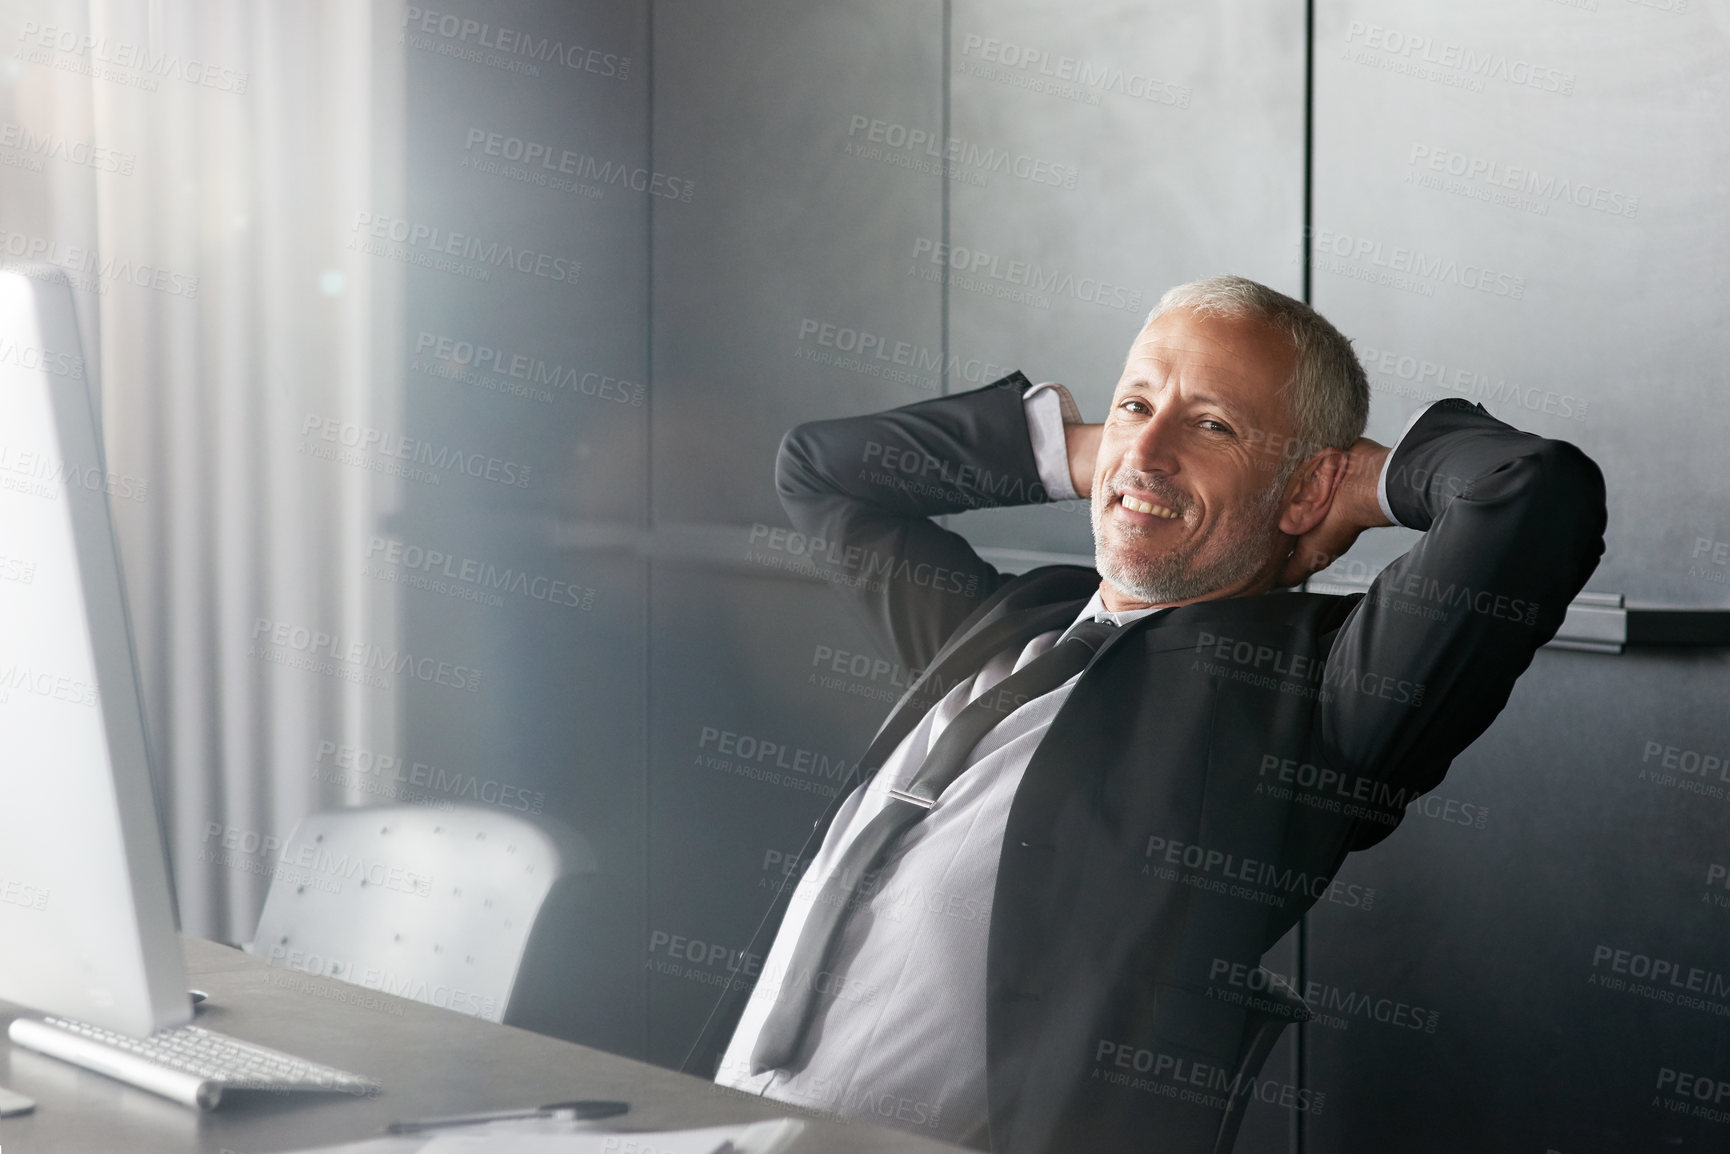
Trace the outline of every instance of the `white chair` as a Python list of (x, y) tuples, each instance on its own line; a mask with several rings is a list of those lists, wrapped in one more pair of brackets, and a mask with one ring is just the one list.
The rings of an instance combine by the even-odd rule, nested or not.
[(295, 828), (273, 866), (276, 871), (249, 952), (289, 966), (499, 1022), (513, 1013), (513, 996), (532, 937), (569, 943), (576, 926), (536, 926), (544, 920), (571, 921), (575, 916), (570, 902), (548, 902), (551, 892), (599, 869), (587, 839), (551, 822), (475, 806), (442, 811), (418, 806), (350, 808), (307, 816)]

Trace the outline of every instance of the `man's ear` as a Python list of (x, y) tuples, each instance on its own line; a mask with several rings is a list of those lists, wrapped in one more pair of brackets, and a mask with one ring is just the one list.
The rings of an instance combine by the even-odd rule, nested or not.
[(1307, 459), (1297, 468), (1288, 483), (1283, 512), (1279, 524), (1280, 532), (1295, 537), (1301, 537), (1326, 519), (1345, 473), (1349, 458), (1346, 451), (1335, 448), (1325, 448)]

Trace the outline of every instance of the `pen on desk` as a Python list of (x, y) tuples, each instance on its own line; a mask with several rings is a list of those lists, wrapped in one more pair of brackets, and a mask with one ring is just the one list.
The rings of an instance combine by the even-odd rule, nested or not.
[(384, 1129), (391, 1134), (403, 1134), (448, 1127), (483, 1124), (498, 1121), (569, 1117), (578, 1120), (588, 1120), (615, 1116), (629, 1112), (629, 1103), (606, 1100), (580, 1100), (550, 1104), (538, 1107), (485, 1112), (392, 1122)]

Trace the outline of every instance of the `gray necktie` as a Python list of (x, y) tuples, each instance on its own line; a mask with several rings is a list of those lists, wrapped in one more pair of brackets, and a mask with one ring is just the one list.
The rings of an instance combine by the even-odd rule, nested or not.
[(1077, 624), (1060, 643), (965, 706), (944, 730), (905, 789), (889, 790), (890, 802), (860, 832), (842, 854), (815, 899), (790, 960), (775, 1003), (764, 1022), (751, 1056), (752, 1074), (786, 1066), (796, 1052), (815, 1008), (817, 981), (829, 961), (838, 936), (837, 931), (866, 876), (878, 867), (891, 845), (934, 806), (939, 795), (961, 773), (968, 754), (995, 724), (1019, 705), (1051, 691), (1082, 670), (1117, 625), (1091, 621)]

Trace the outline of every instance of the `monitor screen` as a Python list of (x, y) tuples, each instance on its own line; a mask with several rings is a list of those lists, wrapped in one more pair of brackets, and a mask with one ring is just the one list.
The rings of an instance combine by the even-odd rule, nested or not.
[(0, 999), (137, 1035), (191, 1020), (168, 868), (148, 763), (141, 704), (108, 499), (108, 479), (70, 287), (58, 272), (0, 268)]

